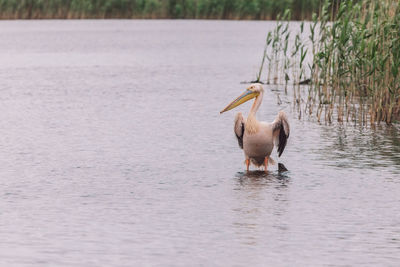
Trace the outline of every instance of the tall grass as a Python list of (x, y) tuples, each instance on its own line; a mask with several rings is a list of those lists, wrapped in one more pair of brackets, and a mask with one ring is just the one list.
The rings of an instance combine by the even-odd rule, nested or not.
[(263, 20), (272, 19), (276, 19), (276, 15), (286, 9), (291, 9), (295, 19), (304, 19), (311, 18), (312, 11), (318, 10), (319, 0), (282, 0), (278, 1), (274, 0), (0, 0), (0, 19), (26, 19), (77, 18), (164, 18), (201, 19), (259, 19)]
[[(288, 55), (285, 48), (287, 41), (283, 47), (276, 48), (271, 40), (282, 37), (279, 30), (289, 22), (282, 20), (278, 21), (277, 27), (267, 35), (263, 64), (278, 66), (284, 62), (285, 66), (278, 69), (268, 68), (267, 82), (271, 82), (269, 77), (283, 76), (288, 77), (288, 64), (292, 75), (291, 79), (295, 85), (294, 96), (297, 104), (304, 102), (304, 107), (298, 110), (317, 117), (318, 121), (324, 120), (329, 123), (335, 119), (340, 122), (349, 121), (364, 124), (369, 120), (372, 124), (383, 121), (389, 124), (395, 119), (400, 117), (400, 0), (374, 0), (360, 1), (352, 0), (342, 1), (339, 5), (327, 0), (321, 5), (319, 15), (313, 14), (311, 22), (307, 23), (308, 30), (304, 31), (304, 23), (301, 24), (296, 36), (291, 38), (292, 53)], [(308, 88), (308, 93), (305, 100), (300, 94), (300, 83), (306, 79), (311, 83)], [(310, 59), (305, 58), (308, 52)], [(272, 82), (276, 84), (276, 78)]]

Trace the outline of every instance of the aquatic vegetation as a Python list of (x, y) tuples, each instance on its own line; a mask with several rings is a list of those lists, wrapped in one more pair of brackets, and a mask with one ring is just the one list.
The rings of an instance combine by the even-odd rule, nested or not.
[(311, 18), (312, 10), (318, 10), (319, 0), (287, 0), (283, 1), (265, 0), (71, 0), (67, 1), (61, 0), (0, 0), (0, 18), (4, 19), (67, 18), (165, 18), (180, 19), (180, 18), (191, 19), (276, 19), (277, 14), (287, 9), (292, 10), (293, 18), (298, 19)]
[[(264, 50), (262, 64), (268, 64), (267, 84), (271, 82), (270, 77), (274, 77), (272, 82), (276, 84), (279, 77), (284, 77), (286, 86), (288, 79), (292, 81), (294, 89), (294, 99), (301, 117), (301, 112), (316, 116), (318, 122), (324, 118), (326, 122), (330, 123), (335, 119), (340, 122), (349, 121), (364, 124), (368, 121), (372, 123), (383, 121), (389, 124), (400, 115), (400, 33), (399, 29), (400, 21), (400, 2), (392, 0), (343, 1), (337, 6), (334, 1), (326, 0), (321, 6), (319, 14), (313, 14), (311, 22), (301, 23), (294, 38), (291, 38), (291, 31), (281, 31), (287, 29), (290, 17), (279, 20), (275, 29), (267, 34), (266, 45)], [(307, 88), (306, 100), (301, 97), (301, 84), (310, 83)], [(290, 54), (287, 50), (288, 41), (292, 50)], [(258, 80), (262, 75), (257, 75)]]

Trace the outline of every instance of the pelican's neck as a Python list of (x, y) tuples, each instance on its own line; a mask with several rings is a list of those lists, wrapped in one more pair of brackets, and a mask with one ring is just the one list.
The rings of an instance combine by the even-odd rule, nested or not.
[(263, 92), (259, 92), (261, 93), (256, 97), (254, 102), (250, 110), (250, 112), (249, 116), (253, 115), (254, 117), (259, 108), (262, 102), (263, 94)]
[(249, 116), (248, 116), (246, 124), (246, 129), (249, 134), (252, 134), (257, 132), (259, 128), (259, 123), (256, 118), (256, 113), (258, 110), (262, 102), (263, 94), (263, 92), (259, 92), (261, 93), (256, 97), (254, 102), (250, 110)]

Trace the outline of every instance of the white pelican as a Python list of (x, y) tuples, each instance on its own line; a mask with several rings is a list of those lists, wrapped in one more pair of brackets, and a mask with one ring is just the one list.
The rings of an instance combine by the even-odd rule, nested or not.
[(280, 157), (285, 148), (290, 131), (288, 120), (284, 112), (280, 111), (275, 119), (272, 123), (262, 122), (257, 121), (256, 117), (256, 113), (261, 104), (264, 90), (261, 84), (256, 83), (250, 85), (243, 94), (238, 97), (219, 113), (221, 114), (238, 106), (253, 98), (256, 98), (250, 110), (250, 112), (246, 121), (240, 112), (236, 114), (235, 118), (234, 129), (235, 134), (238, 140), (239, 146), (244, 150), (246, 167), (248, 172), (250, 163), (254, 164), (258, 167), (264, 165), (266, 173), (269, 161), (272, 165), (274, 162), (270, 156), (274, 146), (274, 142), (277, 147), (278, 156)]

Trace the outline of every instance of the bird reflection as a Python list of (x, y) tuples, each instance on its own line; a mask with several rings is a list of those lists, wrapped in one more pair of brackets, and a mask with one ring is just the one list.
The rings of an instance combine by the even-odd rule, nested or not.
[(280, 186), (286, 186), (289, 180), (289, 173), (287, 168), (282, 163), (278, 163), (278, 171), (265, 173), (264, 171), (259, 170), (242, 172), (238, 172), (236, 176), (238, 177), (239, 184), (242, 186), (251, 184), (252, 185), (259, 185), (276, 184)]
[(236, 173), (237, 183), (234, 189), (235, 199), (232, 203), (233, 220), (232, 225), (236, 238), (243, 244), (256, 247), (261, 244), (266, 245), (265, 230), (268, 227), (274, 233), (281, 235), (285, 235), (287, 231), (288, 227), (286, 215), (290, 201), (288, 191), (288, 187), (290, 184), (290, 173), (283, 164), (275, 171), (269, 171), (266, 173), (261, 170)]

